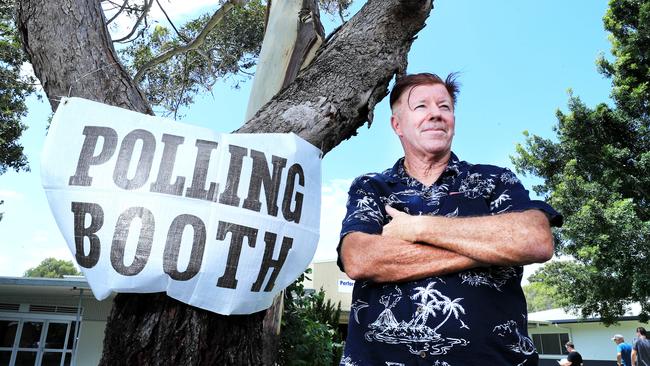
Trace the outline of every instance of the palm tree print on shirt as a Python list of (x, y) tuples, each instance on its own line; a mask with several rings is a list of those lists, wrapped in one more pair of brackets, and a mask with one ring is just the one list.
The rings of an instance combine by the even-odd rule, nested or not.
[[(391, 310), (403, 298), (401, 289), (395, 285), (394, 291), (382, 296), (379, 302), (385, 307), (376, 320), (368, 326), (370, 330), (365, 335), (365, 339), (370, 342), (374, 341), (391, 344), (405, 344), (411, 353), (416, 354), (426, 352), (432, 355), (446, 354), (450, 349), (457, 345), (465, 346), (469, 343), (464, 339), (449, 338), (437, 332), (444, 324), (448, 323), (452, 317), (459, 322), (459, 328), (468, 329), (459, 317), (466, 312), (461, 304), (462, 298), (452, 299), (434, 288), (436, 281), (430, 281), (426, 286), (416, 287), (414, 294), (409, 297), (413, 300), (419, 300), (417, 310), (409, 321), (402, 320), (398, 321)], [(432, 318), (436, 318), (440, 321), (433, 328), (428, 324)]]

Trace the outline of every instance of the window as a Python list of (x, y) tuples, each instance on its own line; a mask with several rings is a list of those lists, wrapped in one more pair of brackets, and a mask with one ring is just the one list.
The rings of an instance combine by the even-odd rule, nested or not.
[(533, 341), (536, 348), (539, 354), (566, 355), (568, 353), (564, 347), (565, 343), (569, 341), (569, 337), (568, 333), (550, 333), (546, 334), (532, 334)]
[(48, 366), (70, 366), (73, 355), (73, 348), (76, 323), (73, 319), (67, 319), (63, 317), (59, 319), (15, 318), (17, 319), (0, 318), (0, 365), (18, 366), (25, 365)]

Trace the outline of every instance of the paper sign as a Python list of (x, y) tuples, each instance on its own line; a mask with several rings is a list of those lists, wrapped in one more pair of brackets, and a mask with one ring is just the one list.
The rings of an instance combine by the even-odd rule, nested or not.
[(354, 280), (346, 279), (339, 279), (338, 282), (338, 292), (343, 293), (352, 293), (353, 291), (355, 281)]
[(320, 204), (320, 150), (293, 134), (226, 134), (77, 98), (62, 100), (51, 124), (42, 155), (42, 181), (51, 209), (72, 253), (87, 279), (97, 299), (105, 299), (112, 291), (145, 293), (165, 291), (169, 296), (191, 305), (222, 314), (248, 314), (268, 308), (276, 294), (295, 280), (307, 267), (315, 252), (319, 238)]

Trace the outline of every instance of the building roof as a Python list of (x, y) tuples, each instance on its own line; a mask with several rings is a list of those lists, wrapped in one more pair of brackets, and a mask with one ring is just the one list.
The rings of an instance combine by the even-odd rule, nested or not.
[[(78, 290), (82, 289), (86, 290), (91, 289), (84, 276), (66, 276), (63, 278), (46, 278), (24, 277), (8, 277), (0, 276), (0, 293), (22, 294), (27, 295), (31, 294), (52, 295), (62, 295), (73, 294), (78, 295)], [(87, 294), (92, 293), (89, 290)]]
[[(561, 308), (556, 308), (547, 310), (529, 313), (528, 318), (529, 323), (550, 323), (554, 324), (588, 322), (600, 322), (600, 316), (595, 316), (586, 318), (582, 318), (579, 312), (571, 310), (565, 310)], [(619, 318), (619, 320), (637, 320), (641, 309), (640, 303), (633, 303), (623, 317)]]

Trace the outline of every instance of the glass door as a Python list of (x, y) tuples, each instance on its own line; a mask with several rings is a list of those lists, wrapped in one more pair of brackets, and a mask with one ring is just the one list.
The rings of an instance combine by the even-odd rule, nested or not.
[(0, 319), (0, 365), (19, 366), (67, 366), (71, 364), (76, 322), (68, 320)]

